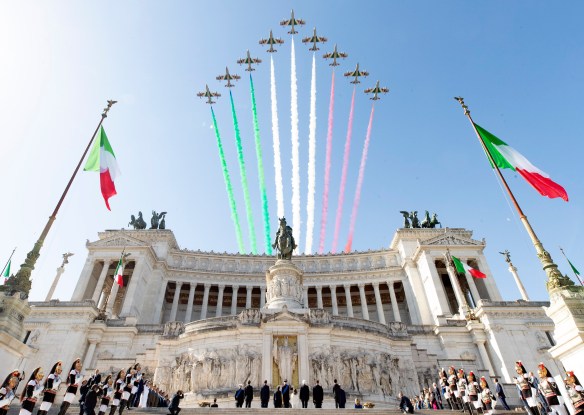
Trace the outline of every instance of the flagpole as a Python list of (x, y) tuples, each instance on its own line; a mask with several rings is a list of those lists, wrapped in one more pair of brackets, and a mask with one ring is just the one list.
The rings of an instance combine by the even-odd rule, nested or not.
[(39, 238), (32, 249), (28, 254), (24, 262), (17, 273), (2, 286), (3, 291), (20, 292), (23, 299), (27, 298), (32, 285), (30, 277), (35, 264), (40, 255), (40, 251), (59, 210), (79, 170), (82, 163), (92, 144), (94, 139), (110, 109), (117, 101), (113, 100), (107, 100), (107, 106), (103, 111), (99, 122), (86, 148), (77, 165), (58, 202), (52, 214), (49, 218)]
[(470, 114), (470, 110), (466, 106), (462, 97), (453, 98), (460, 103), (464, 111), (464, 115), (468, 118), (483, 149), (510, 197), (528, 234), (531, 239), (543, 269), (546, 272), (547, 278), (546, 286), (549, 291), (569, 286), (575, 285), (567, 276), (562, 275), (557, 266), (553, 261), (550, 254), (545, 249), (518, 203), (501, 172), (487, 148), (478, 131)]
[(10, 262), (11, 259), (16, 249), (16, 247), (15, 247), (12, 252), (9, 258), (3, 268), (2, 273), (1, 271), (0, 276), (4, 274), (4, 272), (6, 269), (6, 268)]
[(574, 274), (582, 286), (584, 286), (584, 283), (577, 272), (575, 272), (574, 267), (569, 260), (566, 255), (564, 251), (560, 246), (559, 248), (565, 258), (571, 266)]

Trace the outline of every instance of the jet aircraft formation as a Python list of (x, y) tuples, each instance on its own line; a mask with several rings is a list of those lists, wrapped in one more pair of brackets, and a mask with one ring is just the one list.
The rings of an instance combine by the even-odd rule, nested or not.
[[(299, 33), (296, 28), (305, 24), (305, 20), (297, 19), (294, 15), (293, 9), (289, 19), (285, 19), (280, 22), (281, 26), (290, 28), (288, 33), (292, 35)], [(303, 38), (302, 42), (306, 44), (311, 44), (309, 50), (315, 52), (319, 50), (318, 44), (327, 42), (328, 38), (318, 35), (315, 27), (312, 36)], [(266, 52), (273, 53), (277, 51), (276, 46), (283, 44), (285, 42), (280, 38), (275, 38), (271, 29), (269, 35), (269, 37), (260, 39), (259, 45), (270, 45)], [(348, 54), (344, 52), (339, 52), (336, 43), (332, 52), (327, 52), (322, 56), (326, 59), (332, 59), (330, 66), (335, 67), (340, 65), (339, 60), (347, 58)], [(237, 60), (238, 64), (247, 66), (244, 70), (250, 72), (256, 69), (252, 66), (263, 62), (258, 58), (252, 58), (248, 49), (245, 57)], [(344, 73), (345, 77), (352, 78), (351, 84), (357, 84), (361, 82), (358, 78), (369, 76), (368, 72), (359, 68), (358, 62), (355, 69)], [(375, 86), (364, 90), (365, 94), (372, 94), (371, 100), (375, 101), (381, 99), (380, 94), (389, 92), (389, 88), (380, 87), (378, 80)], [(226, 66), (226, 73), (216, 77), (217, 80), (226, 81), (225, 87), (231, 88), (236, 85), (232, 81), (240, 80), (240, 76), (230, 73)], [(218, 92), (211, 92), (207, 84), (205, 90), (196, 94), (197, 96), (206, 98), (206, 104), (214, 104), (213, 98), (217, 98), (221, 96)]]

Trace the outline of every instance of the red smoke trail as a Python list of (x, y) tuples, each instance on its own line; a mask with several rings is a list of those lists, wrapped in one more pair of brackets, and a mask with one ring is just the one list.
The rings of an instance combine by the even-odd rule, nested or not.
[(319, 254), (322, 254), (324, 250), (326, 226), (328, 211), (328, 206), (329, 184), (330, 179), (331, 157), (332, 144), (333, 124), (334, 102), (334, 70), (332, 73), (331, 90), (329, 106), (328, 126), (325, 161), (325, 169), (324, 186), (322, 206)]
[(367, 155), (370, 140), (374, 110), (374, 106), (372, 106), (370, 117), (365, 140), (362, 155), (359, 171), (358, 179), (352, 210), (350, 222), (349, 234), (347, 243), (345, 247), (345, 253), (349, 253), (351, 250), (355, 224), (357, 212), (360, 200), (360, 196), (364, 174)]
[(332, 252), (335, 253), (337, 249), (338, 239), (340, 228), (343, 208), (344, 200), (344, 196), (346, 185), (346, 179), (348, 167), (350, 151), (350, 146), (352, 134), (353, 120), (356, 88), (356, 87), (356, 85), (353, 91), (350, 110), (344, 153), (342, 171), (338, 200), (335, 225), (334, 236), (332, 246)]

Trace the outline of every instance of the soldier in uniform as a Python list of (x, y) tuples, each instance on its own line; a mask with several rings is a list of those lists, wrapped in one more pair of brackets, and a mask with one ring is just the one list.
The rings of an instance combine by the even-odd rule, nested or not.
[(451, 400), (451, 396), (450, 389), (448, 385), (448, 376), (444, 368), (441, 368), (438, 373), (440, 389), (440, 391), (443, 397), (448, 403), (449, 406), (452, 411), (453, 407)]
[(532, 389), (533, 385), (529, 380), (528, 374), (521, 361), (517, 361), (515, 366), (518, 376), (514, 378), (514, 382), (517, 386), (519, 390), (522, 400), (526, 402), (532, 415), (540, 415), (538, 410), (534, 392)]
[(102, 385), (102, 395), (99, 408), (98, 415), (104, 415), (108, 408), (110, 402), (113, 396), (114, 391), (113, 384), (113, 379), (111, 375), (108, 375), (105, 379)]
[(49, 410), (54, 402), (59, 386), (62, 381), (60, 375), (62, 372), (62, 362), (58, 360), (53, 366), (45, 382), (44, 386), (43, 397), (43, 401), (37, 414), (38, 415), (46, 415)]
[(74, 399), (77, 392), (80, 384), (83, 377), (80, 372), (82, 367), (81, 360), (79, 357), (73, 363), (69, 372), (67, 379), (67, 385), (68, 385), (65, 396), (61, 405), (60, 410), (58, 415), (65, 415), (71, 403)]
[(493, 404), (494, 400), (494, 396), (490, 390), (487, 382), (484, 376), (480, 380), (481, 396), (481, 400), (483, 407), (483, 413), (488, 414), (492, 413)]
[(40, 394), (42, 390), (42, 381), (44, 374), (42, 368), (38, 367), (33, 371), (25, 388), (21, 396), (21, 401), (22, 405), (20, 410), (19, 415), (32, 415), (37, 399)]
[(12, 372), (8, 375), (0, 388), (0, 415), (6, 415), (12, 401), (15, 397), (15, 392), (20, 380), (21, 373), (17, 370)]
[(457, 379), (455, 368), (451, 365), (448, 372), (448, 385), (449, 389), (451, 406), (456, 410), (460, 410), (462, 408), (458, 404), (458, 399), (460, 395), (457, 389), (457, 385), (458, 377)]
[(575, 375), (573, 371), (569, 371), (565, 380), (566, 388), (570, 399), (575, 409), (574, 415), (584, 415), (584, 389)]
[(113, 400), (110, 407), (110, 415), (114, 415), (116, 410), (121, 402), (122, 395), (125, 385), (125, 380), (126, 372), (122, 368), (117, 374), (113, 386), (114, 393), (113, 394)]
[(552, 410), (559, 415), (568, 415), (563, 404), (559, 401), (559, 397), (560, 393), (557, 387), (557, 385), (554, 379), (547, 368), (543, 363), (540, 363), (538, 367), (539, 386), (538, 387), (541, 392), (545, 398), (548, 405)]
[(467, 385), (467, 381), (465, 373), (463, 369), (459, 369), (457, 377), (458, 377), (457, 384), (457, 390), (459, 394), (459, 403), (462, 408), (462, 411), (468, 410), (471, 415), (472, 415), (472, 410), (469, 404), (469, 398), (466, 393)]
[(479, 398), (480, 388), (479, 384), (476, 380), (474, 373), (471, 370), (468, 375), (467, 387), (467, 391), (469, 400), (469, 407), (472, 412), (473, 408), (477, 410), (482, 407), (481, 402)]

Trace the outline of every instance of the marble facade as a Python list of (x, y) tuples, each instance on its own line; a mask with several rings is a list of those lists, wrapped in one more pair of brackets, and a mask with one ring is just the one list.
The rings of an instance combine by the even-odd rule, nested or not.
[[(503, 301), (484, 255), (485, 241), (475, 240), (467, 229), (439, 229), (398, 229), (388, 248), (347, 254), (301, 255), (276, 263), (275, 257), (194, 251), (180, 248), (171, 230), (124, 230), (100, 232), (98, 240), (87, 243), (88, 256), (70, 301), (33, 302), (24, 322), (28, 349), (19, 364), (28, 372), (36, 365), (47, 367), (59, 359), (66, 363), (82, 356), (86, 373), (96, 368), (107, 372), (140, 362), (146, 374), (169, 392), (181, 388), (193, 397), (223, 394), (249, 380), (258, 388), (266, 378), (270, 384), (281, 381), (281, 373), (291, 373), (291, 383), (320, 381), (326, 391), (331, 389), (334, 377), (352, 395), (375, 401), (393, 401), (400, 390), (411, 395), (435, 380), (438, 368), (451, 365), (511, 383), (515, 360), (522, 360), (526, 368), (534, 371), (542, 360), (555, 375), (563, 368), (547, 352), (555, 345), (553, 321), (546, 315), (547, 302)], [(447, 251), (488, 275), (483, 281), (456, 274), (443, 257)], [(124, 247), (130, 254), (124, 273), (124, 287), (114, 284), (113, 276), (119, 255)], [(292, 350), (277, 354), (287, 337)]]

